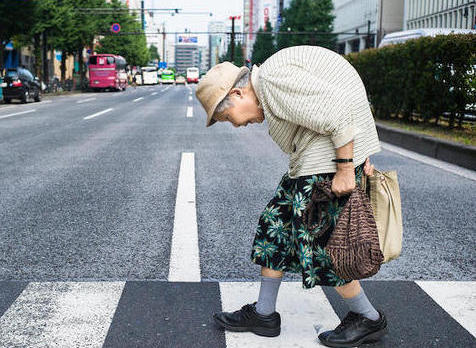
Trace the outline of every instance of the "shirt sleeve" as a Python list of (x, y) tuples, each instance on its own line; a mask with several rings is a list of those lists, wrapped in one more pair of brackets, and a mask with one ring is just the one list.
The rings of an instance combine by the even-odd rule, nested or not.
[(312, 73), (302, 66), (290, 65), (274, 69), (260, 69), (259, 78), (259, 88), (264, 101), (274, 116), (310, 129), (318, 133), (330, 136), (335, 148), (341, 147), (354, 139), (354, 132), (351, 102), (343, 83), (338, 83), (346, 76), (339, 76), (339, 71), (335, 71), (336, 77), (332, 80), (328, 78), (319, 78), (318, 74)]

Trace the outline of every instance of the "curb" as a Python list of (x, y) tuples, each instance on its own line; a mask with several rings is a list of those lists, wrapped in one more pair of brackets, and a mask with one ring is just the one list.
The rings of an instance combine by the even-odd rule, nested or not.
[(377, 132), (380, 140), (390, 143), (415, 152), (434, 158), (461, 166), (472, 170), (476, 170), (476, 147), (467, 145), (460, 144), (453, 142), (436, 138), (426, 135), (399, 129), (376, 123)]

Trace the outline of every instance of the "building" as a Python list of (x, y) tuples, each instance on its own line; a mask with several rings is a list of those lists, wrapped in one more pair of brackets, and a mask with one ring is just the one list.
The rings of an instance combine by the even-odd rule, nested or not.
[(199, 67), (200, 63), (200, 58), (198, 42), (198, 38), (195, 36), (191, 36), (179, 35), (175, 44), (175, 62), (174, 66), (177, 74), (182, 74), (186, 73), (186, 69), (190, 67)]
[[(225, 53), (226, 41), (226, 34), (227, 30), (224, 22), (220, 21), (213, 21), (208, 23), (208, 32), (210, 33), (209, 38), (209, 55), (208, 53), (209, 61), (209, 65), (208, 63), (209, 69), (215, 65), (219, 63), (219, 57)], [(211, 34), (215, 32), (217, 34)]]
[(377, 47), (379, 43), (385, 34), (402, 30), (404, 17), (404, 4), (405, 0), (362, 0), (358, 1), (340, 0), (333, 0), (334, 9), (333, 13), (335, 17), (334, 24), (334, 33), (346, 33), (337, 35), (337, 52), (341, 54), (347, 54), (351, 52), (357, 52), (370, 47)]
[(475, 0), (405, 0), (405, 15), (403, 28), (405, 30), (425, 28), (448, 28), (471, 29), (476, 29), (476, 16), (475, 9), (476, 5)]
[(243, 10), (243, 31), (244, 35), (243, 40), (244, 49), (246, 54), (246, 58), (251, 58), (253, 44), (256, 40), (256, 33), (261, 28), (265, 29), (265, 24), (267, 20), (269, 20), (273, 29), (274, 30), (278, 30), (280, 22), (279, 10), (281, 2), (284, 8), (290, 5), (290, 0), (282, 1), (284, 0), (243, 0), (244, 7)]
[(200, 73), (206, 73), (209, 69), (209, 50), (207, 46), (199, 46), (199, 69)]

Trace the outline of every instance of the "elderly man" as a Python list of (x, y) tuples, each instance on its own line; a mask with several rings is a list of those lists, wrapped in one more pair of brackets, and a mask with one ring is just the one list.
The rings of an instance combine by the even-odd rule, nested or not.
[[(322, 344), (333, 347), (353, 347), (382, 338), (387, 332), (387, 322), (383, 313), (372, 306), (357, 280), (339, 278), (333, 269), (332, 263), (324, 248), (335, 226), (339, 213), (350, 193), (360, 183), (363, 172), (371, 176), (373, 169), (368, 157), (380, 150), (376, 129), (364, 86), (357, 72), (343, 57), (328, 49), (316, 46), (297, 46), (281, 50), (270, 57), (260, 67), (254, 66), (251, 72), (245, 67), (239, 68), (228, 62), (215, 65), (199, 83), (196, 94), (207, 113), (207, 128), (217, 122), (230, 122), (234, 127), (246, 126), (250, 123), (261, 123), (266, 119), (270, 136), (289, 157), (289, 169), (283, 176), (272, 198), (260, 216), (251, 253), (251, 260), (261, 266), (261, 286), (257, 302), (245, 305), (233, 313), (222, 312), (213, 315), (217, 325), (231, 331), (249, 331), (262, 336), (274, 337), (280, 334), (281, 319), (276, 310), (276, 300), (283, 272), (302, 273), (303, 288), (311, 288), (317, 285), (334, 287), (349, 307), (349, 312), (336, 329), (318, 334)], [(313, 184), (325, 180), (332, 181), (332, 190), (336, 196), (317, 223), (318, 227), (331, 226), (324, 234), (316, 237), (303, 221), (302, 213), (310, 199)]]

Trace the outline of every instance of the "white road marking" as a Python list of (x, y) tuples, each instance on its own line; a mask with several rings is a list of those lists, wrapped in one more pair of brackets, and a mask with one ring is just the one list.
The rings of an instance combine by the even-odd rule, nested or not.
[(472, 281), (416, 281), (417, 284), (440, 306), (447, 312), (462, 326), (474, 336), (476, 336), (476, 282)]
[(191, 100), (193, 99), (191, 95), (190, 95), (188, 99), (189, 101), (193, 101)]
[(42, 101), (41, 104), (49, 103), (53, 103), (52, 102), (51, 100), (45, 100), (47, 101)]
[(25, 114), (34, 112), (37, 110), (35, 109), (31, 109), (33, 110), (29, 110), (13, 113), (1, 116), (0, 115), (0, 119), (11, 117), (13, 116)]
[(157, 94), (159, 92), (154, 92), (150, 94), (152, 95), (152, 96)]
[[(245, 347), (249, 348), (274, 347), (324, 347), (318, 343), (316, 331), (332, 330), (341, 322), (321, 288), (317, 286), (311, 289), (302, 289), (302, 282), (282, 282), (279, 290), (276, 310), (280, 313), (282, 322), (287, 324), (281, 326), (281, 334), (275, 338), (261, 337), (249, 332), (237, 333), (225, 331), (226, 343), (226, 348), (240, 348)], [(260, 282), (220, 282), (220, 288), (223, 311), (234, 311), (240, 309), (243, 304), (255, 302), (259, 296)]]
[(125, 282), (31, 282), (0, 319), (0, 327), (1, 347), (102, 347), (124, 287)]
[(187, 108), (187, 113), (186, 117), (193, 117), (193, 107), (189, 106)]
[(134, 99), (133, 102), (137, 102), (144, 99), (144, 97), (141, 97)]
[(198, 235), (195, 196), (195, 178), (194, 153), (188, 153), (184, 152), (181, 157), (181, 161), (175, 208), (174, 224), (169, 268), (168, 281), (197, 282), (201, 281), (199, 256)]
[(84, 103), (90, 101), (96, 100), (96, 98), (86, 98), (88, 99), (85, 99), (75, 102), (79, 104)]
[(390, 144), (389, 143), (381, 142), (382, 148), (389, 151), (397, 153), (400, 155), (441, 169), (463, 177), (476, 181), (476, 172), (450, 163), (419, 154)]
[(107, 109), (96, 113), (86, 117), (84, 117), (84, 120), (93, 118), (100, 115), (104, 114), (113, 110), (113, 108), (109, 108)]

